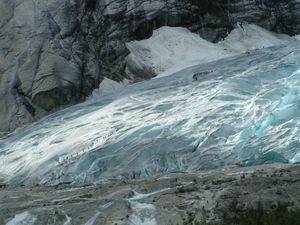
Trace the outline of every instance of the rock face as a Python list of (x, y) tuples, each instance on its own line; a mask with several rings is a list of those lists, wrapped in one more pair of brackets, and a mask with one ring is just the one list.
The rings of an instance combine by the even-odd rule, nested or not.
[(142, 73), (139, 77), (130, 77), (125, 72), (125, 57), (129, 54), (124, 43), (132, 40), (148, 38), (154, 29), (165, 25), (174, 26), (183, 26), (199, 34), (204, 38), (214, 42), (223, 38), (233, 27), (236, 22), (241, 21), (253, 22), (271, 30), (292, 35), (300, 32), (300, 2), (296, 0), (287, 0), (283, 1), (267, 0), (230, 1), (188, 0), (179, 1), (173, 0), (156, 1), (114, 0), (51, 0), (47, 1), (31, 0), (1, 0), (0, 5), (0, 126), (0, 132), (9, 132), (50, 112), (61, 107), (81, 101), (95, 89), (105, 77), (118, 81), (128, 78), (135, 81), (145, 79)]

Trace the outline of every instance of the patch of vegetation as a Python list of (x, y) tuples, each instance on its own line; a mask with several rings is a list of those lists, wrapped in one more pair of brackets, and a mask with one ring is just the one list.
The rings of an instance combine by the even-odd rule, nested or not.
[(238, 214), (236, 214), (237, 216), (233, 218), (224, 218), (224, 225), (230, 224), (247, 225), (299, 225), (300, 219), (300, 209), (295, 209), (289, 210), (287, 206), (285, 205), (277, 204), (279, 205), (275, 209), (269, 210), (265, 210), (262, 205), (263, 204), (259, 204), (257, 208), (252, 208)]
[(260, 203), (257, 208), (251, 208), (244, 211), (240, 211), (235, 208), (232, 209), (234, 216), (229, 217), (225, 215), (222, 222), (202, 222), (196, 221), (194, 213), (189, 212), (186, 217), (184, 221), (183, 225), (300, 225), (300, 209), (290, 209), (285, 205), (278, 204), (276, 209), (269, 210), (265, 210)]
[(182, 186), (178, 187), (176, 192), (179, 193), (186, 193), (198, 191), (198, 188), (194, 186)]

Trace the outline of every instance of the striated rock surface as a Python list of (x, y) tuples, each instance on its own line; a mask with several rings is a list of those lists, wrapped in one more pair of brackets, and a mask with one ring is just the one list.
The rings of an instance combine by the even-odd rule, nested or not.
[(170, 0), (165, 1), (109, 0), (51, 0), (47, 1), (31, 0), (0, 0), (0, 7), (0, 132), (8, 132), (27, 123), (35, 120), (59, 108), (81, 101), (93, 91), (105, 77), (118, 81), (128, 78), (135, 81), (147, 78), (142, 74), (138, 77), (130, 77), (125, 72), (125, 57), (129, 54), (124, 42), (148, 38), (154, 29), (165, 25), (186, 27), (206, 39), (214, 42), (223, 38), (233, 27), (236, 22), (243, 21), (252, 22), (274, 31), (292, 35), (300, 32), (300, 3), (296, 0), (277, 1), (273, 0), (257, 1), (252, 0), (244, 1), (230, 1), (186, 0), (182, 1)]

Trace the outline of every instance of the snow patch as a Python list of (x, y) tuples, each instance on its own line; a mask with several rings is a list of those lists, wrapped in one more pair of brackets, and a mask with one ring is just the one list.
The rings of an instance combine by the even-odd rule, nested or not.
[(259, 49), (273, 46), (285, 44), (294, 39), (288, 35), (282, 34), (278, 34), (267, 30), (263, 28), (253, 24), (243, 23), (238, 23), (233, 31), (226, 37), (224, 41), (219, 42), (217, 45), (231, 52), (240, 53), (245, 52), (251, 50)]
[(148, 73), (147, 76), (151, 76), (151, 74), (160, 74), (167, 71), (170, 72), (174, 72), (174, 68), (184, 68), (193, 65), (207, 62), (230, 56), (230, 53), (207, 41), (201, 38), (196, 34), (192, 33), (188, 29), (179, 27), (169, 27), (165, 26), (153, 31), (152, 37), (146, 40), (139, 41), (135, 41), (125, 44), (131, 53), (127, 59), (127, 69), (129, 73), (135, 73), (138, 71), (146, 71), (143, 73)]
[(135, 41), (125, 44), (131, 53), (127, 58), (127, 73), (132, 74), (145, 76), (149, 78), (159, 74), (159, 77), (167, 76), (190, 66), (206, 63), (246, 52), (250, 50), (259, 49), (272, 46), (285, 44), (297, 38), (286, 35), (273, 33), (265, 29), (253, 24), (243, 23), (239, 23), (234, 30), (230, 33), (226, 39), (216, 44), (214, 44), (203, 39), (198, 35), (185, 28), (177, 27), (169, 27), (165, 26), (153, 31), (152, 37), (146, 40), (139, 41)]

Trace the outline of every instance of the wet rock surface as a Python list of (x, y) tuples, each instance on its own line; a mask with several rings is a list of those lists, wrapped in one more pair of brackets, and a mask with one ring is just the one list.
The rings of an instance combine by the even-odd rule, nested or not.
[(42, 117), (52, 111), (81, 101), (93, 91), (105, 77), (118, 81), (128, 78), (135, 81), (147, 78), (142, 74), (138, 77), (131, 77), (125, 73), (125, 58), (129, 52), (125, 46), (126, 42), (148, 38), (152, 34), (152, 30), (165, 25), (172, 26), (183, 26), (211, 41), (221, 40), (234, 26), (236, 22), (246, 21), (255, 23), (271, 30), (292, 35), (300, 32), (300, 2), (295, 0), (277, 1), (268, 0), (262, 1), (209, 1), (205, 0), (197, 1), (192, 0), (176, 1), (161, 1), (87, 0), (83, 1), (75, 0), (53, 0), (49, 1), (27, 0), (1, 0), (0, 5), (0, 106), (0, 130), (2, 134)]
[(300, 194), (299, 190), (300, 180), (300, 167), (296, 165), (274, 164), (256, 167), (227, 167), (220, 170), (189, 174), (171, 174), (158, 176), (140, 180), (112, 180), (101, 185), (71, 186), (66, 184), (50, 187), (2, 187), (0, 194), (0, 224), (11, 224), (21, 219), (29, 224), (95, 224), (114, 224), (155, 224), (159, 225), (180, 224), (201, 224), (205, 222), (219, 222), (228, 217), (232, 218), (237, 217), (248, 210), (261, 207), (268, 212), (274, 210), (282, 205), (292, 211), (300, 208)]

